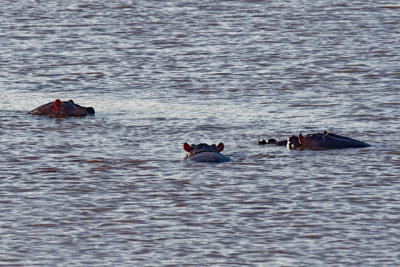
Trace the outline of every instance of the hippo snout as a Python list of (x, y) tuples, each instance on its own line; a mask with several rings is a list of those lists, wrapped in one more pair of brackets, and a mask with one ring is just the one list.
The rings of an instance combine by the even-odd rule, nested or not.
[(95, 111), (93, 107), (90, 107), (86, 108), (86, 111), (87, 115), (94, 115), (95, 113)]

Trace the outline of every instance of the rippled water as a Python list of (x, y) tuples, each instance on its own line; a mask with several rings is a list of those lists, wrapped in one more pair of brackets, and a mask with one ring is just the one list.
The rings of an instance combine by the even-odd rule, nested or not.
[[(331, 265), (392, 266), (400, 264), (399, 234), (400, 194), (399, 110), (400, 106), (400, 6), (398, 1), (183, 1), (22, 1), (0, 1), (0, 88), (2, 99), (0, 106), (0, 212), (0, 265), (86, 266), (130, 265), (321, 266)], [(319, 132), (323, 129), (371, 143), (370, 148), (323, 151), (292, 151), (279, 147), (257, 146), (259, 137), (283, 139), (293, 134)], [(58, 119), (28, 115), (27, 111), (57, 98), (74, 99), (76, 103), (96, 108), (95, 117)], [(233, 158), (233, 162), (218, 164), (187, 163), (182, 161), (185, 154), (182, 148), (184, 142), (225, 143), (225, 154)]]

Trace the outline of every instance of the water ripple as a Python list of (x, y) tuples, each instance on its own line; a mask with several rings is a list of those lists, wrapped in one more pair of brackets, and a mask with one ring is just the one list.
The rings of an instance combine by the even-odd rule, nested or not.
[[(0, 200), (3, 219), (0, 223), (0, 263), (7, 265), (201, 265), (244, 266), (265, 265), (292, 266), (357, 265), (370, 266), (399, 265), (398, 241), (399, 157), (396, 147), (399, 142), (398, 111), (399, 57), (398, 4), (394, 2), (296, 1), (164, 1), (162, 5), (156, 1), (41, 2), (22, 0), (14, 3), (0, 2), (0, 58), (0, 88), (3, 97), (0, 103)], [(320, 132), (324, 130), (345, 135), (373, 144), (370, 148), (326, 151), (292, 151), (279, 147), (256, 145), (260, 138), (284, 139), (294, 134)], [(57, 98), (72, 99), (81, 105), (96, 107), (96, 117), (56, 119), (30, 116), (25, 112)], [(184, 162), (183, 142), (225, 143), (224, 153), (233, 159), (228, 164), (205, 164)]]

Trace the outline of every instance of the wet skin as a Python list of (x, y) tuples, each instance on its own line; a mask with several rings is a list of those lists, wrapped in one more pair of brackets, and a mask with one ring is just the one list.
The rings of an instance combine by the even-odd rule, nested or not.
[(267, 141), (261, 139), (258, 144), (274, 144), (288, 147), (288, 149), (297, 149), (301, 150), (305, 149), (318, 150), (332, 149), (353, 148), (359, 148), (371, 146), (364, 142), (353, 139), (324, 131), (323, 133), (309, 134), (304, 137), (301, 133), (297, 136), (292, 136), (285, 140), (277, 142), (275, 139), (270, 139)]
[(185, 159), (198, 162), (217, 162), (215, 163), (230, 161), (230, 158), (224, 155), (220, 154), (220, 153), (224, 148), (223, 142), (217, 145), (214, 144), (210, 146), (210, 145), (203, 143), (196, 145), (195, 144), (189, 145), (188, 143), (184, 143), (183, 147), (187, 154), (185, 157)]
[(288, 141), (287, 140), (277, 141), (275, 140), (277, 139), (267, 139), (269, 140), (260, 139), (258, 142), (259, 145), (272, 144), (280, 146), (286, 146)]
[(96, 113), (92, 107), (83, 107), (75, 103), (71, 100), (67, 101), (61, 101), (58, 99), (53, 102), (48, 103), (41, 106), (32, 110), (27, 114), (38, 115), (43, 115), (51, 117), (59, 118), (68, 117), (79, 117), (89, 115), (93, 115)]

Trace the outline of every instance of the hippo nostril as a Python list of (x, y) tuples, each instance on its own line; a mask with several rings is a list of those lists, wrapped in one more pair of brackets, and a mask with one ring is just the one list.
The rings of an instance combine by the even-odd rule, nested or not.
[(88, 107), (87, 109), (86, 107), (86, 112), (91, 115), (94, 115), (95, 113), (95, 112), (94, 108), (90, 107)]

